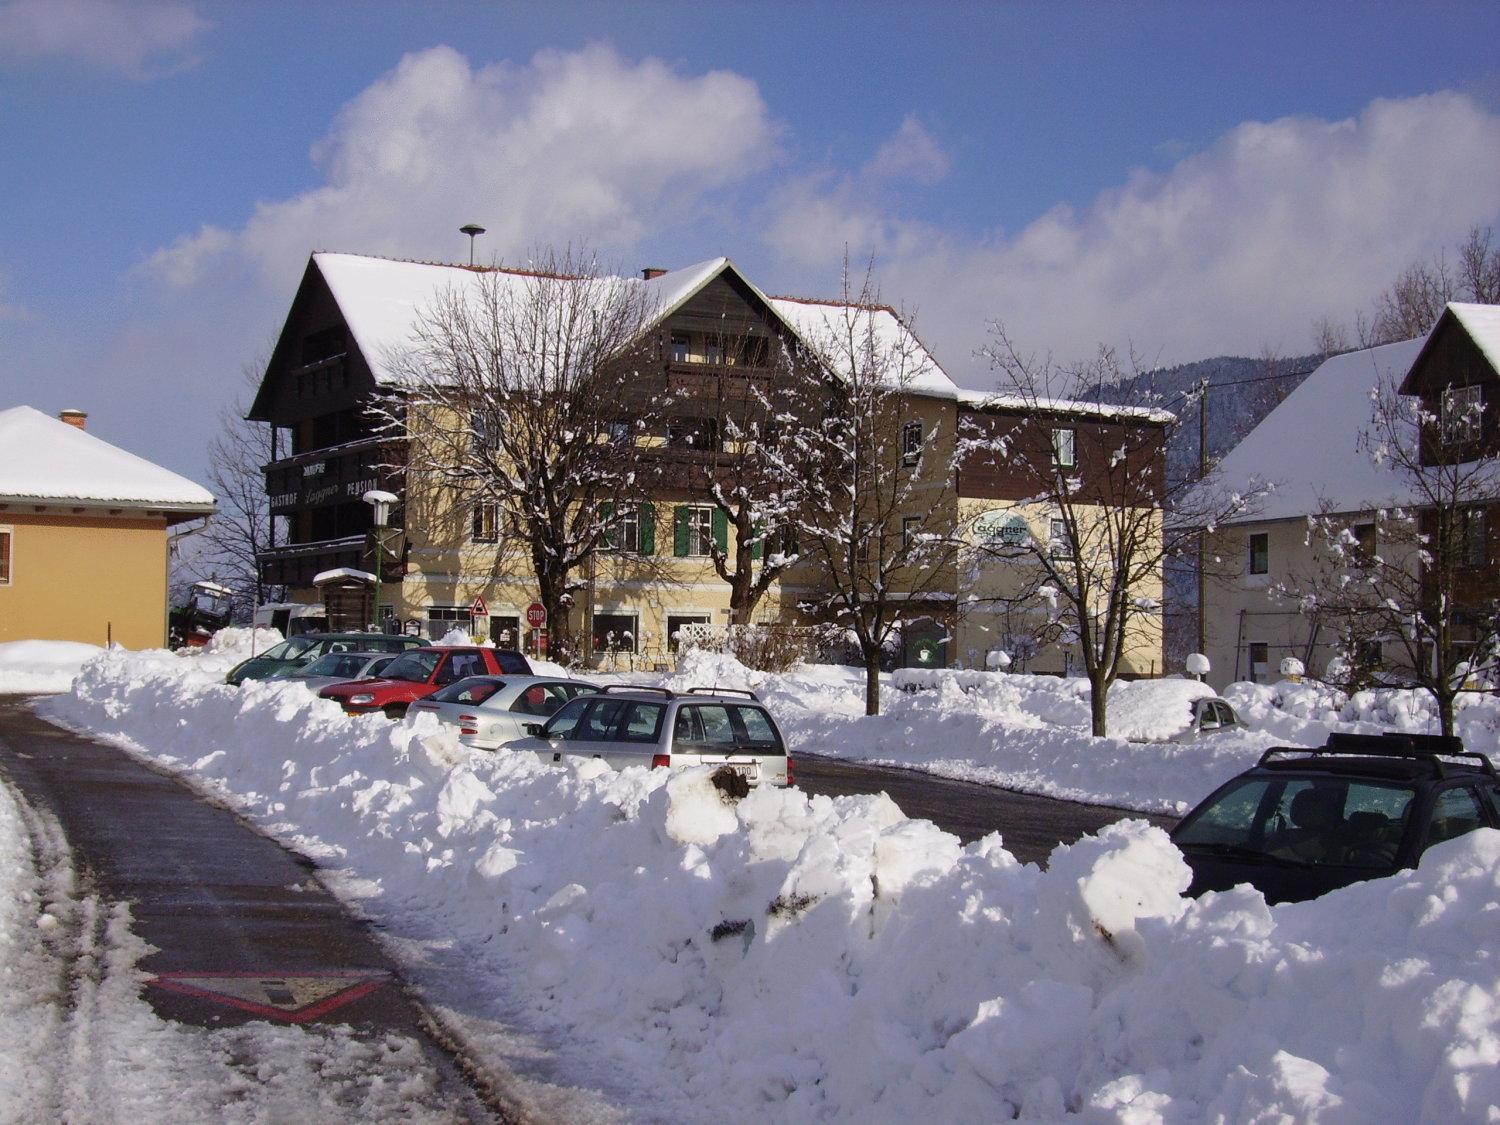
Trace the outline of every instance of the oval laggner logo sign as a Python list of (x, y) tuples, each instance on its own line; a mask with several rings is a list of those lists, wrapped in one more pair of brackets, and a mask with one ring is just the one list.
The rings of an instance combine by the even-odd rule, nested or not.
[(1018, 548), (1026, 546), (1031, 538), (1031, 529), (1025, 518), (1012, 512), (1002, 511), (987, 511), (975, 517), (972, 524), (972, 532), (975, 542), (984, 546)]

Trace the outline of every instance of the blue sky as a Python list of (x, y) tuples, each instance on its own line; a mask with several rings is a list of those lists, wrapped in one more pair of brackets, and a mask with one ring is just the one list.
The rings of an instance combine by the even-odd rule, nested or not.
[(835, 295), (845, 245), (858, 260), (873, 254), (886, 299), (914, 309), (918, 328), (960, 383), (988, 385), (974, 353), (995, 318), (1025, 345), (1071, 358), (1106, 340), (1167, 362), (1226, 352), (1306, 351), (1316, 318), (1352, 319), (1402, 265), (1500, 217), (1500, 5), (1182, 5), (756, 4), (310, 4), (0, 0), (0, 340), (5, 350), (0, 402), (90, 409), (94, 431), (200, 478), (206, 431), (275, 334), (309, 250), (323, 248), (462, 260), (462, 221), (486, 224), (480, 255), (514, 261), (540, 242), (587, 242), (623, 268), (685, 265), (723, 252), (770, 292)]

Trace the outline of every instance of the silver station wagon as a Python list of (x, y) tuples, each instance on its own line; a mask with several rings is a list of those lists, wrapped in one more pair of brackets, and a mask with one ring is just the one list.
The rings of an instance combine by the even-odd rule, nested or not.
[(508, 744), (508, 749), (531, 750), (560, 763), (566, 758), (599, 758), (618, 770), (633, 765), (668, 768), (684, 768), (701, 765), (726, 767), (749, 785), (788, 786), (792, 780), (791, 762), (775, 720), (752, 692), (697, 687), (681, 694), (666, 689), (611, 685), (598, 694), (577, 698), (563, 705), (544, 725), (536, 726), (534, 735)]

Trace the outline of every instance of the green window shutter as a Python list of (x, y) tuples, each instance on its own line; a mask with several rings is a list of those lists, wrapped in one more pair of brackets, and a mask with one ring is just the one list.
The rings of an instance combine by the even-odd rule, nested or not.
[(614, 504), (609, 501), (602, 501), (598, 506), (600, 523), (606, 527), (600, 538), (599, 546), (608, 551), (617, 548), (618, 538), (617, 530), (608, 526), (614, 515)]
[(751, 556), (752, 560), (760, 560), (763, 554), (764, 540), (763, 532), (765, 527), (761, 521), (756, 521), (753, 526), (752, 533), (756, 540), (751, 547)]
[(649, 502), (644, 502), (639, 505), (638, 513), (639, 541), (639, 553), (643, 555), (654, 555), (655, 551), (654, 528), (654, 505)]
[(688, 509), (684, 506), (675, 506), (674, 511), (674, 556), (680, 558), (688, 556)]
[(728, 524), (726, 515), (716, 506), (712, 511), (712, 533), (715, 546), (719, 554), (727, 553)]

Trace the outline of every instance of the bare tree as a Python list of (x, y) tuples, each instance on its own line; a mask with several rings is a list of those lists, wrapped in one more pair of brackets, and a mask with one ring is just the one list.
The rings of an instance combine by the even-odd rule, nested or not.
[(493, 504), (499, 531), (516, 539), (547, 613), (553, 652), (566, 660), (578, 651), (568, 610), (585, 582), (584, 565), (645, 494), (642, 436), (654, 430), (663, 390), (651, 328), (657, 311), (638, 281), (606, 275), (594, 259), (582, 253), (542, 251), (528, 270), (484, 269), (445, 291), (418, 316), (410, 348), (395, 358), (403, 386), (376, 407), (387, 429), (408, 441), (408, 492), (444, 486), (467, 503)]
[(1462, 294), (1474, 302), (1489, 304), (1500, 303), (1500, 247), (1492, 247), (1492, 229), (1475, 225), (1459, 251), (1459, 281)]
[(258, 385), (263, 364), (245, 366), (239, 396), (220, 411), (220, 428), (209, 444), (209, 481), (218, 503), (216, 514), (178, 546), (181, 559), (192, 580), (210, 578), (233, 590), (236, 596), (236, 619), (246, 619), (252, 607), (284, 597), (284, 587), (265, 584), (258, 563), (258, 555), (272, 545), (272, 517), (265, 485), (264, 466), (273, 459), (272, 426), (246, 419), (247, 404)]
[(711, 537), (709, 556), (717, 575), (730, 586), (731, 623), (747, 626), (765, 592), (799, 558), (790, 530), (799, 501), (802, 474), (786, 471), (797, 462), (796, 429), (773, 404), (793, 391), (795, 357), (790, 342), (777, 333), (724, 330), (711, 340), (718, 359), (695, 378), (691, 399), (698, 416), (692, 421), (701, 428), (687, 480), (675, 482), (709, 498), (725, 527), (734, 529), (733, 545)]
[(993, 557), (1026, 563), (1032, 571), (1033, 596), (1056, 604), (1052, 612), (1065, 637), (1076, 641), (1090, 689), (1092, 731), (1097, 737), (1107, 734), (1107, 697), (1126, 657), (1149, 644), (1160, 659), (1159, 626), (1164, 563), (1197, 552), (1200, 531), (1252, 511), (1265, 490), (1255, 486), (1234, 493), (1224, 489), (1216, 473), (1173, 480), (1166, 473), (1164, 449), (1179, 421), (1140, 380), (1130, 402), (1077, 401), (1089, 388), (1118, 387), (1131, 375), (1107, 347), (1088, 363), (1067, 367), (1020, 353), (1002, 327), (996, 324), (984, 353), (999, 376), (1001, 392), (1012, 408), (995, 420), (982, 413), (972, 416), (959, 437), (957, 459), (961, 465), (1002, 464), (1025, 484), (1009, 507), (1034, 530), (1029, 534), (984, 541), (977, 548)]
[(1488, 507), (1500, 500), (1500, 462), (1474, 448), (1483, 427), (1482, 401), (1451, 402), (1438, 414), (1425, 409), (1418, 399), (1402, 396), (1389, 380), (1372, 397), (1372, 419), (1360, 439), (1361, 450), (1392, 473), (1392, 503), (1359, 520), (1325, 510), (1309, 519), (1309, 541), (1318, 547), (1315, 571), (1282, 587), (1283, 595), (1297, 600), (1304, 612), (1347, 642), (1346, 659), (1358, 679), (1362, 642), (1378, 641), (1395, 647), (1408, 674), (1434, 698), (1443, 735), (1452, 735), (1455, 699), (1495, 672), (1495, 653), (1500, 637), (1500, 609), (1493, 596), (1489, 559)]
[(915, 618), (929, 615), (921, 603), (952, 598), (955, 509), (950, 455), (952, 436), (921, 410), (913, 386), (932, 370), (932, 359), (896, 311), (883, 305), (869, 269), (856, 291), (846, 259), (841, 301), (830, 306), (805, 337), (807, 344), (782, 422), (792, 430), (777, 447), (776, 465), (785, 480), (797, 483), (796, 531), (802, 550), (817, 566), (819, 591), (803, 607), (851, 632), (866, 670), (866, 714), (879, 714), (881, 660)]
[[(1427, 261), (1411, 263), (1378, 297), (1371, 312), (1356, 312), (1353, 336), (1363, 348), (1424, 336), (1436, 322), (1448, 302), (1458, 300), (1500, 304), (1500, 247), (1494, 247), (1491, 227), (1472, 226), (1464, 242), (1456, 247), (1457, 269), (1450, 267), (1447, 254), (1440, 252)], [(1326, 317), (1313, 323), (1315, 349), (1328, 355), (1348, 350), (1349, 335), (1344, 326)]]

